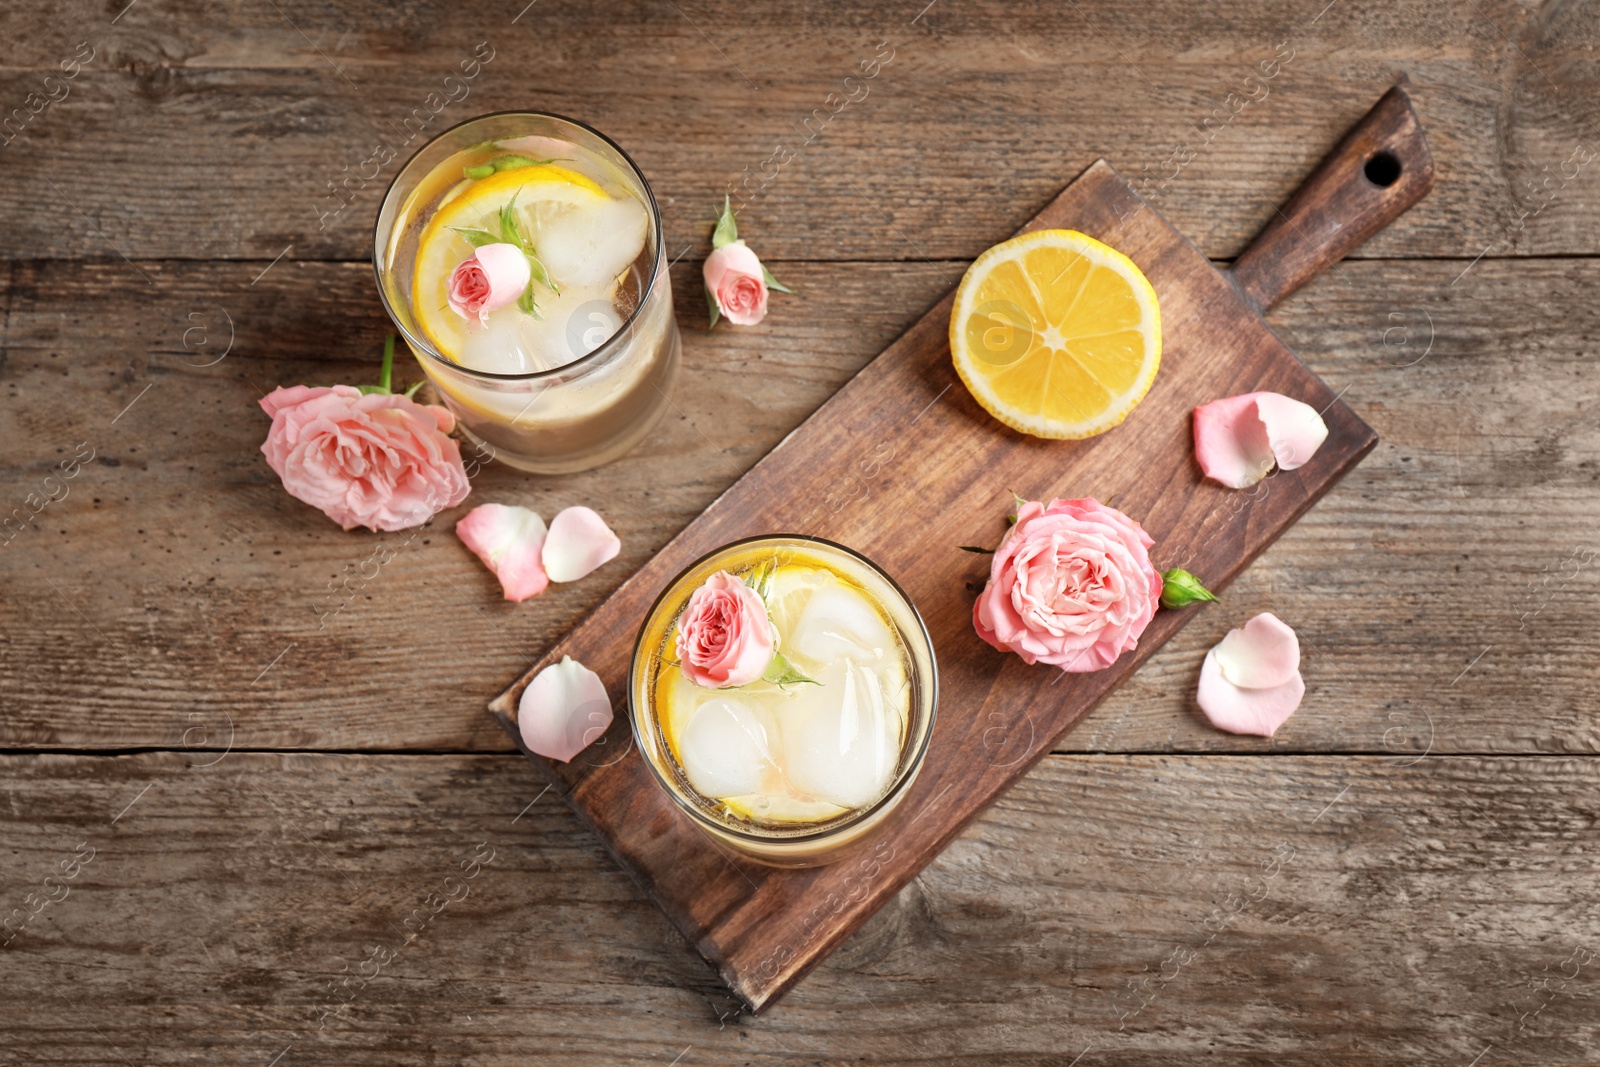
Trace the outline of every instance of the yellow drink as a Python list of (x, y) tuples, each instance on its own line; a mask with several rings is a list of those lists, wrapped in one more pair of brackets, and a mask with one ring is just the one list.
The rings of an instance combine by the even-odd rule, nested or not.
[[(457, 416), (464, 433), (510, 465), (547, 474), (581, 470), (614, 460), (644, 438), (668, 403), (681, 351), (661, 240), (660, 213), (644, 178), (621, 150), (594, 130), (555, 116), (507, 113), (472, 120), (441, 135), (408, 161), (384, 200), (374, 239), (375, 270), (386, 307), (444, 402)], [(529, 254), (533, 272), (526, 299), (489, 309), (484, 317), (463, 314), (448, 304), (449, 279), (456, 266), (490, 243), (519, 245)]]
[[(700, 561), (670, 586), (649, 615), (635, 652), (629, 692), (634, 728), (644, 755), (663, 786), (702, 829), (724, 843), (760, 861), (781, 865), (810, 865), (840, 858), (869, 835), (900, 802), (921, 764), (936, 705), (936, 671), (931, 646), (915, 609), (888, 577), (860, 556), (826, 541), (774, 537), (735, 543)], [(765, 571), (766, 602), (781, 654), (791, 667), (817, 684), (758, 682), (718, 690), (692, 683), (678, 666), (677, 620), (693, 592), (718, 569), (748, 580)]]

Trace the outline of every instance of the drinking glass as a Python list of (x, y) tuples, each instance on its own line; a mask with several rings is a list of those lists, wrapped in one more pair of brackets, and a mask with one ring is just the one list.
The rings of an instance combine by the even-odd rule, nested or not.
[[(503, 462), (526, 471), (557, 474), (589, 469), (619, 458), (642, 440), (666, 408), (681, 355), (662, 238), (661, 215), (648, 182), (627, 154), (605, 135), (577, 121), (550, 114), (508, 111), (476, 118), (445, 131), (420, 149), (398, 173), (381, 206), (374, 234), (374, 268), (383, 305), (445, 404), (456, 415), (464, 435)], [(554, 326), (565, 338), (568, 361), (549, 369), (523, 373), (493, 373), (470, 368), (441, 353), (418, 323), (412, 304), (413, 278), (421, 235), (432, 215), (465, 185), (458, 155), (489, 144), (506, 145), (518, 152), (542, 154), (593, 181), (613, 197), (632, 196), (646, 209), (647, 233), (642, 252), (627, 271), (614, 299), (570, 308)]]
[[(853, 853), (876, 836), (910, 789), (924, 761), (936, 711), (938, 692), (937, 669), (931, 641), (916, 609), (899, 585), (867, 558), (835, 542), (796, 535), (769, 535), (734, 541), (697, 560), (671, 582), (651, 607), (634, 648), (628, 691), (630, 720), (638, 746), (656, 781), (696, 826), (718, 843), (758, 862), (779, 867), (808, 867), (834, 862)], [(909, 711), (888, 789), (872, 802), (814, 822), (774, 821), (733, 810), (727, 804), (699, 793), (691, 784), (664, 731), (657, 703), (659, 675), (680, 615), (692, 594), (715, 572), (748, 573), (768, 560), (824, 568), (843, 578), (876, 605), (903, 649), (910, 690)], [(716, 690), (739, 700), (741, 690)]]

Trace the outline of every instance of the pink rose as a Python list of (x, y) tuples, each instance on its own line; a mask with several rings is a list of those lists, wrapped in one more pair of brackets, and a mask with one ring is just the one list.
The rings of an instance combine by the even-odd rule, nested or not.
[(755, 325), (763, 319), (767, 311), (768, 289), (759, 257), (740, 239), (714, 250), (704, 263), (703, 276), (707, 291), (712, 294), (721, 314), (736, 325)]
[(259, 402), (274, 421), (261, 450), (291, 496), (320, 509), (347, 531), (357, 526), (389, 531), (420, 525), (439, 511), (464, 501), (470, 489), (457, 442), (446, 435), (454, 425), (454, 415), (440, 407), (419, 405), (403, 395), (363, 394), (352, 386), (338, 385), (331, 387), (297, 386), (277, 389)]
[(717, 689), (744, 685), (761, 677), (773, 659), (775, 649), (773, 628), (761, 597), (741, 579), (725, 571), (718, 571), (694, 592), (678, 621), (678, 654), (682, 673), (694, 684)]
[(516, 301), (527, 288), (531, 277), (531, 267), (526, 256), (520, 248), (508, 243), (495, 243), (479, 247), (474, 255), (458, 264), (449, 278), (447, 300), (451, 309), (464, 319), (479, 318), (480, 325), (485, 324), (489, 314)]
[(1146, 551), (1154, 543), (1141, 526), (1120, 512), (1091, 498), (1024, 503), (1018, 510), (1017, 521), (1000, 544), (992, 560), (990, 580), (974, 606), (974, 624), (979, 636), (998, 649), (1014, 652), (1027, 663), (1045, 662), (1070, 672), (1096, 671), (1109, 666), (1125, 651), (1132, 649), (1155, 613), (1163, 584)]

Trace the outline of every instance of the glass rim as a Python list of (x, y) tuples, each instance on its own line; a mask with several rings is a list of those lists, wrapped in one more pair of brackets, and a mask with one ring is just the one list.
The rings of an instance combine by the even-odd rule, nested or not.
[[(750, 535), (724, 544), (698, 557), (670, 580), (652, 602), (644, 615), (629, 663), (627, 694), (630, 725), (643, 762), (677, 807), (698, 822), (732, 838), (762, 845), (804, 845), (825, 839), (871, 818), (899, 797), (921, 767), (931, 740), (938, 706), (939, 685), (937, 659), (931, 636), (916, 604), (894, 578), (860, 551), (823, 537), (791, 533)], [(635, 701), (635, 669), (647, 626), (665, 599), (688, 574), (711, 559), (735, 549), (765, 541), (785, 541), (818, 544), (851, 556), (885, 581), (909, 611), (927, 651), (929, 667), (927, 727), (905, 767), (888, 789), (872, 804), (849, 813), (845, 821), (790, 836), (767, 836), (716, 821), (685, 800), (645, 753), (640, 733), (640, 714)]]
[[(380, 300), (389, 318), (413, 352), (420, 352), (449, 370), (486, 381), (515, 382), (534, 382), (563, 375), (599, 362), (617, 348), (620, 342), (642, 315), (663, 271), (664, 245), (661, 212), (652, 188), (635, 161), (615, 140), (589, 124), (557, 113), (521, 110), (505, 110), (483, 114), (462, 121), (441, 131), (416, 149), (399, 169), (389, 185), (379, 205), (373, 228), (373, 272)], [(456, 131), (486, 120), (513, 117), (552, 119), (590, 133), (616, 152), (639, 183), (645, 194), (645, 203), (657, 242), (657, 253), (632, 313), (606, 341), (591, 351), (569, 362), (547, 370), (513, 374), (479, 371), (450, 360), (414, 334), (398, 317), (383, 284), (382, 265), (385, 250), (379, 246), (379, 226), (401, 180), (418, 157), (430, 147)]]

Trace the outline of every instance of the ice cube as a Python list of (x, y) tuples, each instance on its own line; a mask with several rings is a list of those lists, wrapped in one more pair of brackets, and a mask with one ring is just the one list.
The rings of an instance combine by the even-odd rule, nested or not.
[(475, 318), (465, 324), (459, 362), (473, 370), (499, 374), (522, 374), (546, 369), (549, 364), (524, 334), (522, 320), (527, 317), (513, 305), (492, 312), (483, 326)]
[(563, 287), (559, 294), (541, 286), (535, 286), (537, 315), (528, 315), (513, 305), (492, 312), (483, 327), (474, 320), (463, 330), (460, 362), (474, 370), (503, 374), (524, 374), (558, 368), (588, 353), (611, 337), (622, 325), (609, 295), (609, 287)]
[(881, 661), (895, 648), (895, 639), (875, 606), (859, 591), (841, 582), (836, 581), (821, 586), (811, 594), (791, 632), (786, 635), (784, 654), (796, 653), (812, 665), (827, 664), (848, 657), (862, 662)]
[(680, 740), (679, 758), (691, 785), (704, 796), (715, 798), (737, 796), (762, 792), (766, 781), (775, 769), (765, 717), (741, 701), (723, 697), (715, 697), (705, 702), (693, 713)]
[(871, 803), (883, 794), (891, 783), (900, 755), (900, 716), (892, 699), (886, 700), (875, 672), (845, 658), (835, 662), (820, 673), (819, 685), (796, 685), (792, 699), (777, 718), (782, 732), (781, 761), (791, 787), (801, 794), (846, 808), (858, 808)]
[(587, 354), (604, 343), (621, 327), (621, 321), (609, 296), (609, 285), (584, 287), (564, 285), (558, 297), (545, 293), (546, 299), (541, 299), (539, 310), (542, 319), (531, 321), (527, 328), (540, 337), (541, 348), (553, 366), (560, 366)]
[(591, 287), (611, 284), (638, 257), (644, 246), (649, 220), (643, 204), (631, 196), (623, 195), (576, 205), (551, 200), (539, 203), (534, 213), (534, 246), (541, 260), (560, 286)]

